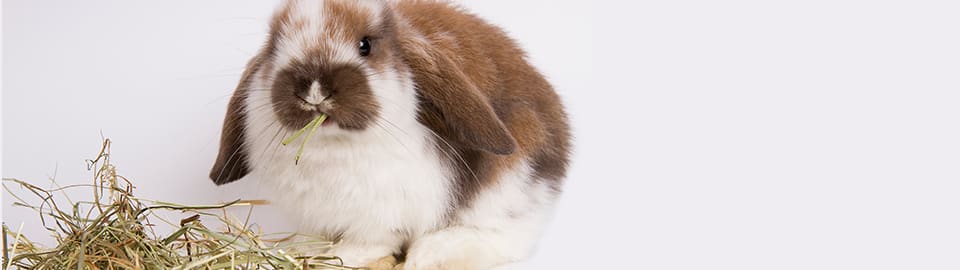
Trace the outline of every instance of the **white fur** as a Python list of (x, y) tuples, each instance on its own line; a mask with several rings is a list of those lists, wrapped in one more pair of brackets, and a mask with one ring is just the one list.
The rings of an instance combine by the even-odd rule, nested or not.
[[(440, 226), (450, 203), (450, 174), (435, 151), (427, 129), (414, 120), (416, 105), (412, 84), (395, 79), (410, 76), (388, 71), (379, 76), (387, 77), (371, 81), (371, 88), (381, 106), (380, 121), (361, 132), (343, 130), (335, 126), (325, 126), (318, 129), (308, 143), (298, 166), (293, 163), (297, 147), (279, 145), (280, 140), (293, 132), (280, 127), (270, 105), (269, 93), (262, 91), (248, 92), (247, 108), (269, 108), (248, 111), (247, 140), (253, 174), (277, 189), (277, 196), (271, 199), (301, 218), (301, 229), (308, 233), (320, 233), (331, 237), (341, 232), (345, 244), (342, 251), (334, 251), (351, 264), (360, 264), (397, 252), (405, 237), (395, 232), (401, 231), (411, 235), (423, 234)], [(256, 80), (257, 87), (266, 87), (270, 82)]]
[(452, 226), (417, 239), (408, 252), (406, 267), (410, 269), (486, 269), (506, 263), (519, 261), (527, 257), (532, 253), (541, 234), (541, 230), (551, 216), (555, 193), (546, 183), (531, 178), (532, 170), (525, 162), (501, 175), (498, 183), (481, 193), (472, 203), (472, 207), (459, 212)]
[[(343, 240), (330, 252), (342, 257), (348, 265), (362, 266), (381, 257), (397, 253), (404, 242), (413, 242), (408, 252), (406, 269), (482, 269), (524, 258), (530, 254), (551, 211), (554, 192), (541, 181), (536, 181), (528, 164), (523, 162), (502, 173), (498, 183), (484, 190), (470, 203), (472, 207), (454, 212), (452, 217), (446, 217), (453, 204), (454, 173), (436, 149), (437, 142), (429, 129), (417, 121), (417, 100), (411, 75), (393, 70), (377, 71), (363, 64), (354, 45), (341, 40), (321, 40), (318, 34), (326, 28), (322, 13), (322, 1), (316, 0), (289, 1), (297, 12), (297, 19), (308, 21), (310, 33), (290, 32), (280, 40), (272, 68), (259, 70), (253, 77), (252, 89), (270, 89), (277, 71), (293, 61), (307, 61), (305, 52), (321, 44), (331, 49), (328, 61), (344, 63), (361, 63), (362, 70), (371, 77), (371, 89), (381, 109), (376, 123), (361, 131), (347, 131), (334, 126), (320, 126), (308, 143), (298, 165), (293, 162), (301, 138), (288, 147), (278, 143), (294, 131), (281, 126), (272, 108), (269, 91), (248, 91), (246, 101), (245, 143), (252, 175), (275, 189), (271, 200), (300, 220), (302, 233), (339, 237)], [(364, 2), (359, 6), (372, 9), (381, 7)]]
[(315, 80), (311, 84), (307, 91), (307, 94), (304, 101), (313, 105), (317, 105), (321, 103), (325, 95), (322, 91), (321, 86), (319, 82)]
[[(274, 64), (277, 66), (286, 66), (292, 59), (304, 59), (307, 53), (304, 49), (312, 48), (321, 42), (320, 35), (324, 30), (323, 1), (313, 0), (297, 0), (295, 1), (287, 1), (282, 9), (286, 9), (291, 11), (289, 24), (281, 25), (284, 35), (278, 40), (277, 51)], [(304, 25), (302, 29), (294, 31), (292, 24), (302, 23)]]

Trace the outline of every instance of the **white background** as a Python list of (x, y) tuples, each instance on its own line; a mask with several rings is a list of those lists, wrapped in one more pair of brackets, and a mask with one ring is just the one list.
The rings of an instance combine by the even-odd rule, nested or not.
[[(529, 51), (533, 62), (553, 81), (566, 102), (575, 127), (577, 150), (565, 193), (539, 252), (526, 267), (530, 269), (955, 269), (960, 265), (960, 63), (960, 5), (954, 1), (575, 1), (468, 1), (463, 5), (509, 31)], [(88, 182), (83, 160), (96, 153), (101, 133), (115, 141), (113, 154), (122, 174), (136, 180), (141, 196), (185, 203), (204, 203), (257, 196), (254, 178), (217, 188), (205, 177), (215, 155), (223, 111), (244, 64), (265, 38), (266, 22), (276, 1), (55, 1), (3, 0), (3, 177), (19, 177), (45, 186), (53, 175), (62, 184)], [(13, 226), (36, 219), (4, 197), (3, 220)], [(287, 229), (268, 208), (257, 208), (256, 219), (272, 231)], [(27, 234), (44, 234), (28, 223)]]

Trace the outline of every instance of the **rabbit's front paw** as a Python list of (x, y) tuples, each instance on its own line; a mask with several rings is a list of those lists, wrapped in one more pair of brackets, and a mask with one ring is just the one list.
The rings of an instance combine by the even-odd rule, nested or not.
[(366, 265), (363, 269), (374, 270), (388, 270), (403, 269), (397, 267), (403, 267), (397, 265), (397, 259), (392, 255), (386, 256)]
[(480, 236), (469, 230), (449, 229), (428, 235), (415, 241), (408, 251), (403, 270), (472, 270), (483, 269), (492, 262), (495, 253), (478, 238)]

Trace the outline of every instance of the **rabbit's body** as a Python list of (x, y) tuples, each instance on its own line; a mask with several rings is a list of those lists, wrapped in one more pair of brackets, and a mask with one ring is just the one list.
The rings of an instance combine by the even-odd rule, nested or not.
[[(502, 31), (448, 4), (429, 1), (383, 2), (379, 1), (291, 0), (276, 13), (267, 45), (249, 64), (228, 111), (218, 160), (210, 175), (220, 185), (250, 173), (275, 190), (273, 200), (299, 219), (303, 233), (321, 234), (341, 242), (332, 252), (343, 258), (347, 264), (364, 265), (385, 256), (406, 253), (406, 269), (483, 269), (529, 256), (550, 214), (564, 177), (569, 145), (569, 131), (560, 101), (550, 85), (525, 59), (524, 53)], [(298, 163), (294, 163), (297, 147), (282, 147), (279, 142), (321, 112), (330, 116), (332, 124), (317, 128)]]

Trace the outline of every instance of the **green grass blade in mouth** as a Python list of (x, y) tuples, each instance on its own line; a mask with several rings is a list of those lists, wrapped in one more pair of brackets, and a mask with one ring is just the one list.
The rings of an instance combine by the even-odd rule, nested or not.
[(295, 165), (297, 165), (301, 156), (305, 146), (310, 139), (317, 128), (324, 122), (327, 117), (325, 114), (321, 114), (315, 121), (306, 136), (297, 152), (297, 153), (295, 157)]
[[(304, 150), (305, 146), (312, 136), (315, 131), (327, 118), (327, 114), (321, 114), (315, 118), (302, 128), (296, 132), (290, 137), (283, 140), (281, 143), (285, 146), (302, 136), (305, 132), (307, 133), (298, 150), (295, 157), (295, 165), (299, 163), (299, 160)], [(309, 132), (306, 131), (309, 129)]]
[[(306, 125), (302, 128), (296, 132), (290, 137), (282, 141), (282, 145), (287, 145), (298, 138), (309, 128), (316, 124), (318, 125), (323, 122), (326, 118), (326, 114), (321, 114), (312, 120)], [(319, 121), (321, 123), (316, 123)]]

